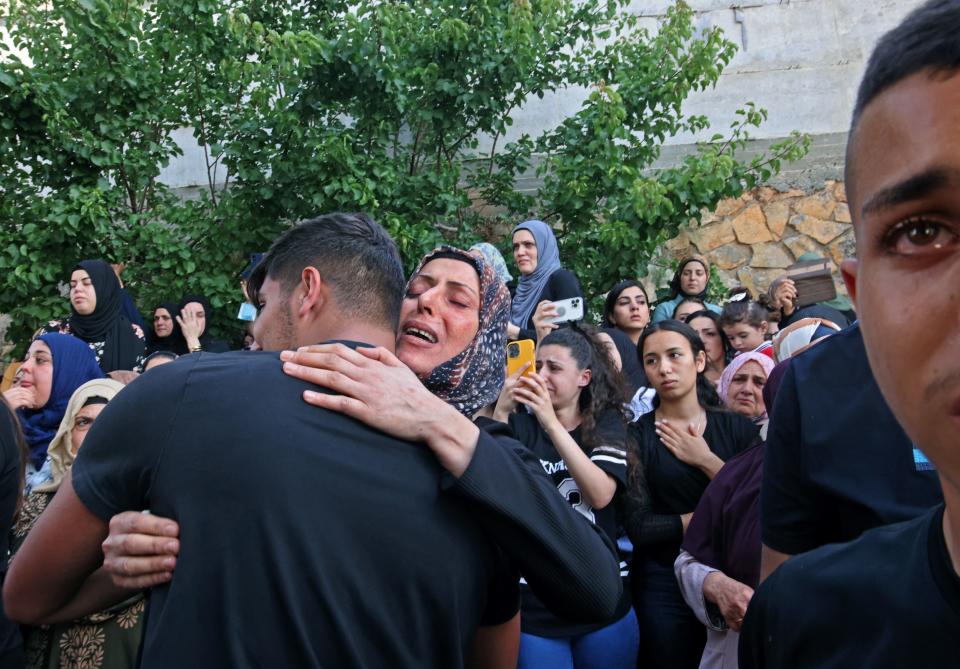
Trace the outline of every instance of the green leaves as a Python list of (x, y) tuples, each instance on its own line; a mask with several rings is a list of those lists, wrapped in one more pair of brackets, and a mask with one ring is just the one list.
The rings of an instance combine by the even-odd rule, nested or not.
[[(664, 141), (708, 129), (707, 118), (683, 113), (689, 94), (714, 86), (736, 50), (718, 29), (695, 30), (692, 11), (681, 2), (670, 9), (654, 36), (639, 27), (625, 0), (447, 0), (272, 3), (255, 0), (157, 0), (151, 3), (92, 0), (71, 3), (19, 0), (10, 8), (10, 37), (30, 66), (0, 43), (0, 271), (0, 311), (14, 316), (8, 336), (22, 346), (41, 320), (61, 315), (68, 309), (58, 287), (78, 259), (93, 256), (128, 263), (123, 277), (143, 306), (190, 291), (206, 292), (220, 308), (215, 325), (236, 330), (232, 317), (241, 296), (236, 276), (252, 251), (261, 251), (292, 221), (335, 210), (368, 210), (392, 232), (409, 268), (441, 239), (466, 245), (485, 236), (506, 249), (498, 233), (521, 217), (536, 216), (556, 224), (565, 263), (577, 271), (588, 293), (599, 294), (621, 277), (640, 275), (656, 245), (705, 208), (765, 178), (804, 153), (809, 140), (797, 135), (744, 165), (736, 157), (767, 112), (747, 103), (733, 126), (672, 167), (654, 169)], [(513, 131), (513, 117), (529, 99), (580, 87), (589, 93), (576, 113), (535, 135)], [(200, 151), (188, 151), (200, 184), (175, 194), (160, 181), (161, 171), (184, 152), (174, 135), (188, 127)]]

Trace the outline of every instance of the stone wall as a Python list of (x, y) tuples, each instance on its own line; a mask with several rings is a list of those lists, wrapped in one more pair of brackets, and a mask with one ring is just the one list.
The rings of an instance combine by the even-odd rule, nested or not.
[(696, 253), (706, 256), (724, 284), (730, 287), (741, 285), (749, 288), (756, 294), (765, 291), (772, 280), (778, 276), (802, 254), (812, 251), (833, 261), (838, 293), (847, 294), (839, 273), (839, 264), (844, 258), (853, 256), (855, 251), (853, 231), (843, 182), (826, 180), (822, 187), (812, 191), (793, 189), (782, 191), (769, 187), (760, 187), (747, 192), (740, 197), (722, 201), (715, 210), (704, 215), (700, 225), (687, 226), (664, 246), (662, 254), (670, 259), (678, 259)]

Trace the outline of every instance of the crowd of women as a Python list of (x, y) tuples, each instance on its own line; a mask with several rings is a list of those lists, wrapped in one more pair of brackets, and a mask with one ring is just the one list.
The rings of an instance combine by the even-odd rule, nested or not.
[[(609, 537), (621, 552), (624, 594), (614, 616), (603, 624), (587, 625), (568, 620), (549, 595), (522, 582), (520, 667), (736, 667), (736, 637), (759, 574), (759, 486), (769, 408), (791, 357), (848, 324), (849, 303), (798, 308), (796, 285), (789, 279), (778, 280), (757, 300), (745, 289), (734, 289), (721, 306), (706, 300), (711, 267), (701, 256), (681, 260), (666, 297), (655, 306), (642, 282), (627, 278), (606, 294), (599, 328), (562, 317), (557, 302), (584, 297), (575, 273), (563, 268), (551, 226), (535, 220), (519, 224), (511, 234), (516, 280), (494, 245), (478, 244), (466, 252), (448, 248), (428, 256), (407, 285), (407, 302), (435, 311), (458, 343), (444, 361), (418, 361), (416, 347), (398, 345), (397, 358), (423, 383), (416, 392), (435, 394), (472, 420), (502, 422), (535, 457), (565, 500)], [(100, 259), (80, 262), (69, 278), (71, 315), (41, 327), (3, 397), (10, 410), (1, 422), (0, 520), (12, 529), (5, 540), (12, 558), (69, 470), (89, 428), (105, 405), (140, 373), (185, 353), (226, 351), (227, 345), (206, 330), (212, 307), (201, 295), (155, 306), (146, 334), (115, 269)], [(27, 666), (134, 666), (144, 606), (139, 592), (115, 607), (55, 625), (21, 629), (0, 617), (0, 651), (21, 648)], [(506, 377), (491, 370), (493, 348), (532, 339), (536, 357)], [(432, 292), (448, 272), (474, 267), (479, 305), (455, 292), (438, 300)], [(373, 374), (352, 393), (370, 392), (382, 379)], [(401, 337), (433, 337), (429, 330), (401, 328)], [(289, 373), (312, 380), (309, 364)], [(453, 277), (454, 285), (470, 285), (470, 277)], [(496, 396), (483, 407), (473, 400)], [(405, 435), (400, 423), (389, 428)], [(328, 395), (313, 400), (322, 407)]]

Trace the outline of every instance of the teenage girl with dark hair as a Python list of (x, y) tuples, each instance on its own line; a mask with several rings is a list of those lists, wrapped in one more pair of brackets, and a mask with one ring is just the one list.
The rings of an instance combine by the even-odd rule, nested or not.
[(707, 485), (726, 460), (750, 446), (757, 438), (758, 428), (742, 416), (724, 411), (714, 386), (703, 374), (708, 361), (702, 340), (689, 325), (675, 321), (665, 321), (647, 328), (639, 343), (644, 370), (657, 393), (655, 410), (631, 425), (630, 488), (626, 500), (624, 524), (636, 551), (632, 567), (634, 604), (644, 636), (641, 652), (641, 667), (697, 668), (705, 645), (705, 631), (683, 599), (672, 570), (693, 511)]
[(719, 319), (719, 323), (734, 349), (739, 353), (754, 351), (761, 352), (773, 357), (772, 343), (766, 339), (769, 327), (767, 310), (757, 302), (745, 299), (729, 302), (724, 306)]
[[(498, 401), (494, 418), (510, 424), (516, 438), (534, 453), (568, 502), (616, 541), (616, 500), (626, 485), (625, 424), (622, 407), (624, 400), (614, 368), (592, 329), (573, 327), (551, 332), (542, 339), (537, 351), (537, 373), (507, 379)], [(521, 640), (518, 668), (556, 667), (634, 669), (639, 639), (636, 617), (631, 609), (629, 593), (625, 592), (615, 615), (607, 624), (585, 625), (563, 620), (550, 613), (526, 586), (522, 590)], [(525, 404), (531, 412), (514, 412), (519, 403)]]
[(719, 324), (719, 316), (714, 312), (705, 309), (688, 315), (684, 320), (699, 336), (703, 342), (707, 358), (707, 366), (704, 372), (708, 379), (716, 385), (728, 363), (736, 352), (731, 345), (729, 340)]
[(627, 334), (635, 346), (638, 341), (643, 330), (649, 323), (651, 318), (651, 310), (648, 296), (642, 284), (636, 280), (626, 280), (618, 283), (610, 290), (605, 299), (603, 310), (603, 327), (613, 329), (617, 329)]

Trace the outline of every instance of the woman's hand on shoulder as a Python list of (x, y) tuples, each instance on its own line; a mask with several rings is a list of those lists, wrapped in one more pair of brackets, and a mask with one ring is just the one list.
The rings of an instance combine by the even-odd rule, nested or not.
[(375, 429), (399, 439), (427, 444), (442, 466), (455, 476), (463, 475), (473, 456), (479, 433), (475, 425), (452, 406), (430, 392), (415, 374), (392, 353), (381, 347), (352, 349), (342, 344), (322, 344), (281, 353), (284, 373), (329, 389), (339, 394), (330, 394), (306, 390), (302, 398), (309, 404), (348, 415)]
[(349, 415), (368, 425), (395, 437), (411, 441), (425, 441), (431, 425), (439, 418), (455, 410), (429, 391), (415, 374), (392, 353), (381, 347), (352, 349), (342, 344), (322, 344), (282, 352), (283, 370), (288, 375), (329, 389), (339, 394), (328, 394), (308, 390), (303, 392), (303, 399), (310, 404)]

